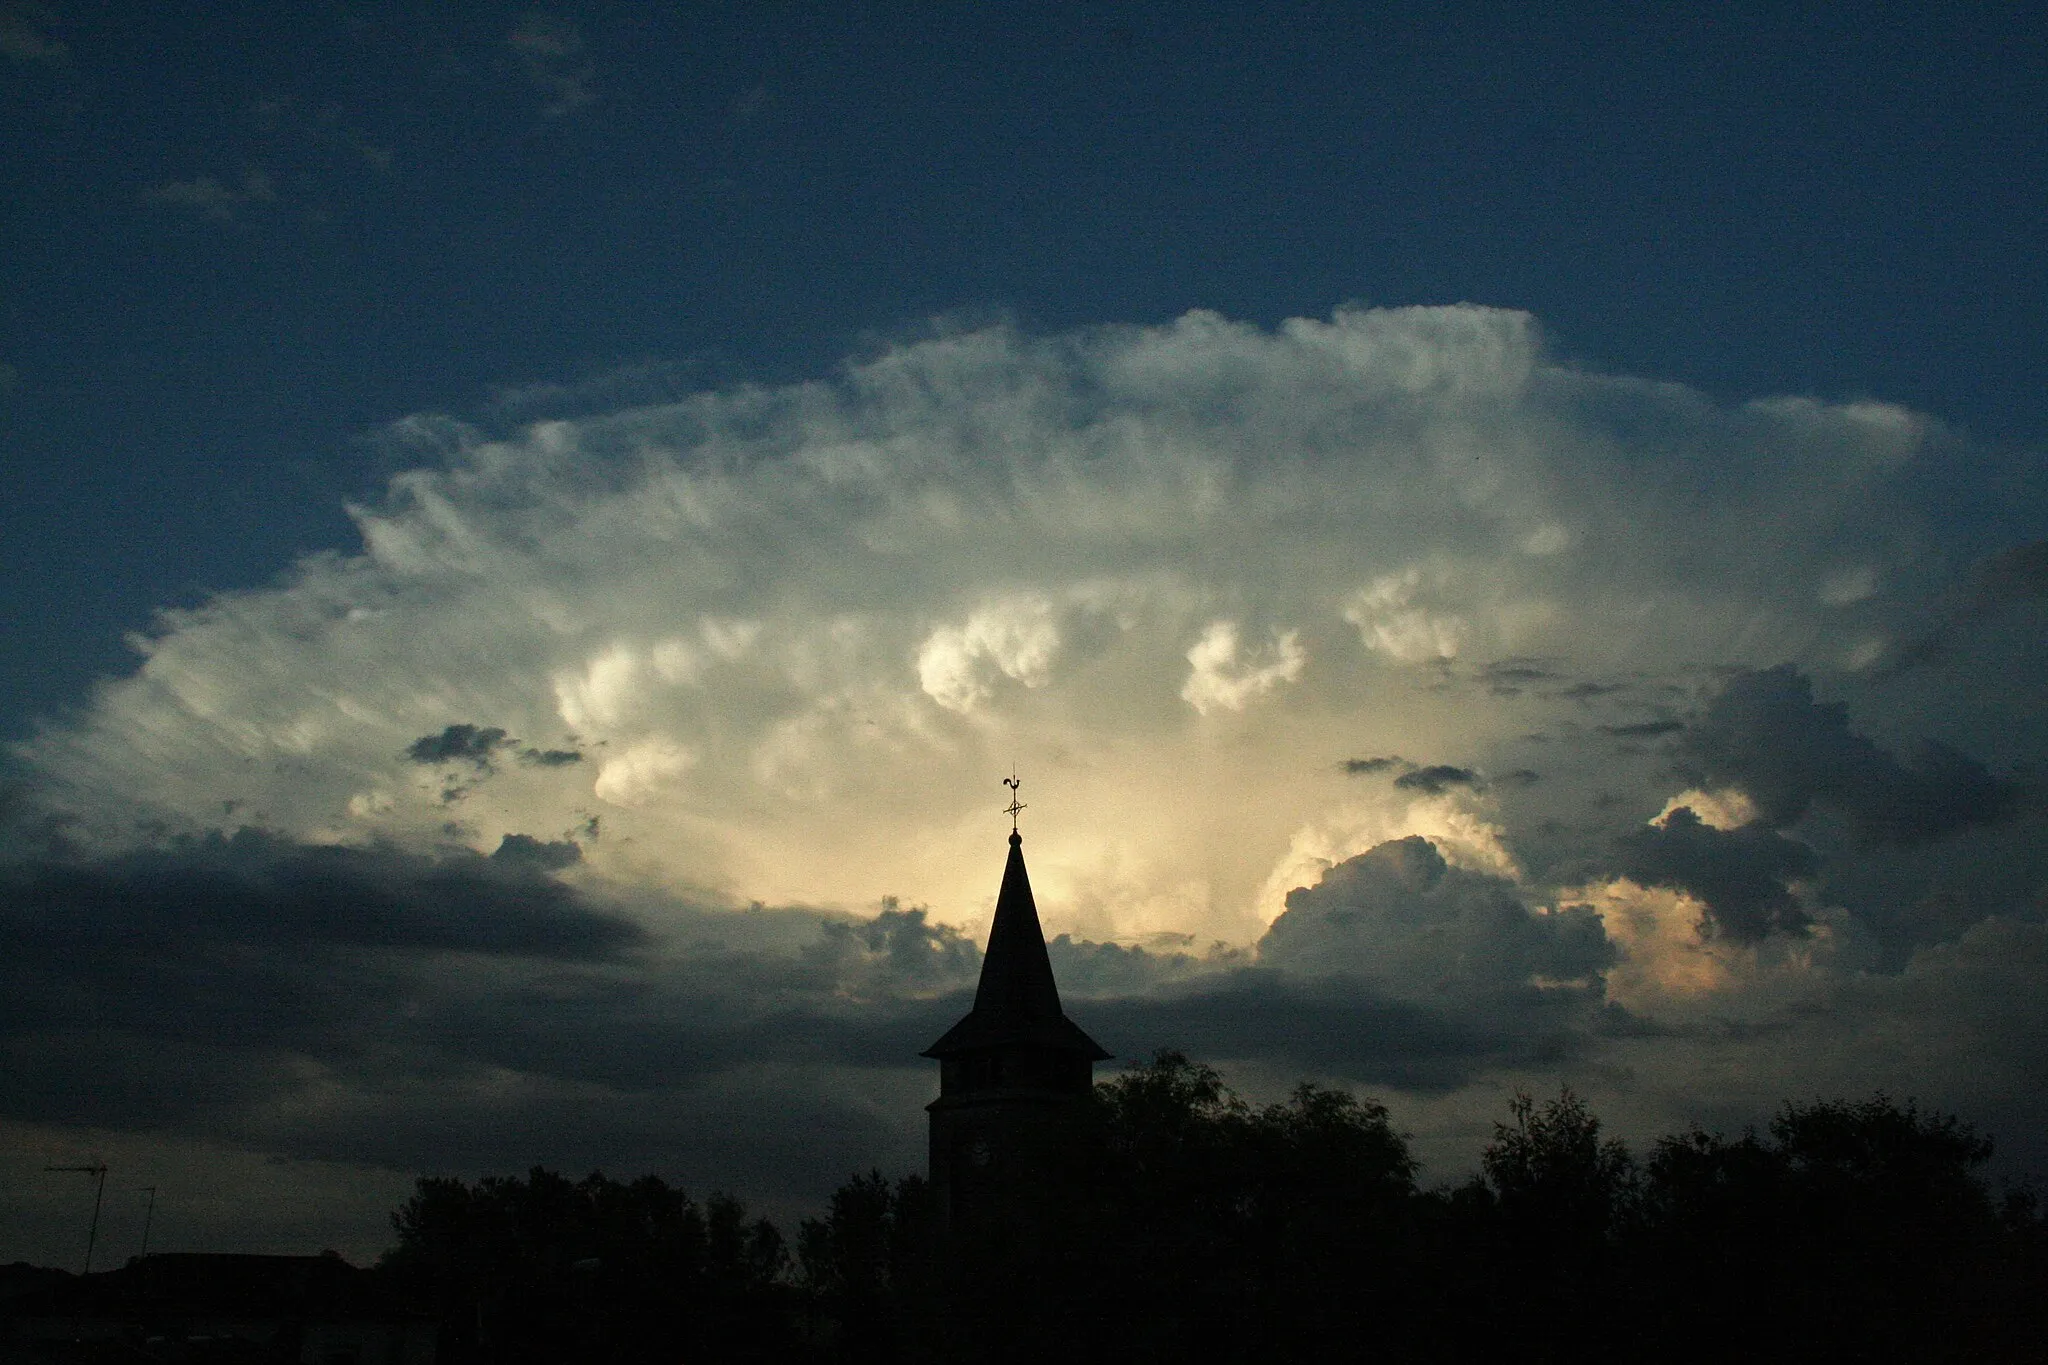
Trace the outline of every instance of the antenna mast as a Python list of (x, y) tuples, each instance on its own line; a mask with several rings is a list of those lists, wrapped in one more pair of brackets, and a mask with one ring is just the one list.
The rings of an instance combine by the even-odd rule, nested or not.
[(156, 1185), (144, 1187), (136, 1187), (138, 1191), (146, 1191), (149, 1196), (141, 1242), (140, 1258), (147, 1258), (150, 1234), (153, 1221), (153, 1215), (158, 1189)]
[(95, 1202), (90, 1227), (83, 1274), (89, 1275), (95, 1246), (106, 1177), (109, 1169), (105, 1162), (90, 1165), (46, 1166), (46, 1172), (73, 1172), (93, 1175), (96, 1180)]

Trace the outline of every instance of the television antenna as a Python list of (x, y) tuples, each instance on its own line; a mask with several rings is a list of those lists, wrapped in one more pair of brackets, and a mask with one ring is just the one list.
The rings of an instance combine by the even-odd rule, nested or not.
[(156, 1185), (133, 1188), (138, 1192), (146, 1192), (149, 1196), (142, 1235), (139, 1258), (147, 1258), (153, 1215), (158, 1189)]
[(83, 1274), (90, 1274), (108, 1167), (105, 1162), (88, 1165), (45, 1166), (46, 1172), (86, 1173), (95, 1177), (96, 1184), (94, 1208), (90, 1227)]

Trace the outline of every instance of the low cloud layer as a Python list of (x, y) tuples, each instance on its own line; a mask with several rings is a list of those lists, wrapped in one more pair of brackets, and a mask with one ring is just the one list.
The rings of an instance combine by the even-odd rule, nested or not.
[(1646, 886), (1665, 887), (1690, 893), (1706, 907), (1702, 930), (1743, 942), (1754, 942), (1775, 931), (1798, 933), (1805, 929), (1810, 919), (1790, 888), (1794, 881), (1814, 875), (1820, 860), (1810, 847), (1757, 824), (1726, 830), (1703, 822), (1690, 806), (1679, 806), (1663, 820), (1621, 836), (1616, 870)]
[[(492, 856), (306, 846), (247, 831), (144, 853), (17, 864), (3, 887), (0, 1123), (136, 1133), (164, 1143), (218, 1143), (366, 1170), (515, 1169), (538, 1160), (578, 1166), (698, 1161), (726, 1182), (741, 1177), (778, 1206), (818, 1198), (853, 1164), (913, 1160), (926, 1068), (915, 1056), (968, 1008), (981, 961), (976, 942), (917, 908), (886, 904), (867, 918), (800, 910), (619, 903), (601, 889), (563, 879), (574, 860), (539, 854), (553, 845), (511, 835)], [(1597, 988), (1542, 985), (1544, 971), (1595, 972), (1607, 953), (1597, 921), (1584, 914), (1531, 916), (1497, 880), (1448, 868), (1426, 842), (1408, 839), (1335, 868), (1253, 951), (1055, 941), (1071, 1008), (1129, 1059), (1170, 1044), (1440, 1094), (1491, 1068), (1582, 1047), (1598, 1022)], [(1349, 958), (1313, 953), (1316, 934), (1347, 944)], [(789, 1139), (807, 1130), (822, 1144), (803, 1157)], [(654, 909), (669, 928), (657, 935), (637, 927)]]
[(1530, 991), (1593, 982), (1613, 957), (1598, 918), (1581, 907), (1534, 914), (1508, 880), (1451, 866), (1426, 838), (1410, 836), (1378, 846), (1329, 870), (1317, 884), (1290, 893), (1285, 911), (1259, 943), (1260, 961), (1303, 975), (1353, 975), (1392, 995), (1422, 1000), (1456, 1000), (1520, 995)]
[[(1724, 405), (1679, 387), (1560, 363), (1525, 314), (1463, 307), (1343, 311), (1262, 330), (1198, 311), (1169, 324), (1033, 336), (1007, 328), (934, 332), (796, 386), (742, 387), (498, 432), (421, 416), (382, 435), (402, 473), (356, 516), (362, 553), (305, 559), (277, 584), (161, 615), (136, 666), (15, 750), (7, 819), (16, 853), (0, 870), (6, 1118), (383, 1168), (678, 1161), (799, 1200), (855, 1165), (915, 1161), (928, 1074), (914, 1056), (965, 1007), (1000, 870), (1007, 774), (1022, 773), (1033, 880), (1077, 1018), (1121, 1054), (1174, 1044), (1272, 1075), (1309, 1072), (1457, 1105), (1525, 1079), (1574, 1075), (1666, 1116), (1753, 1050), (1800, 1093), (1867, 1081), (1932, 1098), (1960, 1071), (2023, 1074), (2026, 968), (1982, 947), (2030, 951), (2048, 883), (2035, 778), (2045, 753), (2034, 547), (1948, 546), (1923, 494), (1960, 438), (1900, 407), (1781, 397)], [(574, 96), (580, 51), (545, 25), (512, 45)], [(1821, 1037), (1820, 1007), (1865, 1041), (1852, 1068), (1782, 1042)], [(1939, 609), (1964, 623), (1909, 669), (1899, 665)]]
[(1686, 747), (1712, 784), (1737, 787), (1747, 793), (1765, 824), (1778, 829), (1799, 823), (1816, 804), (1846, 819), (1859, 839), (1868, 844), (1908, 845), (1941, 838), (1972, 826), (1996, 823), (2010, 814), (2016, 796), (2011, 784), (1994, 777), (1982, 763), (1935, 741), (1924, 741), (1909, 764), (1852, 729), (1845, 704), (1817, 702), (1811, 680), (1788, 664), (1769, 669), (1744, 673), (1730, 681), (1687, 735)]

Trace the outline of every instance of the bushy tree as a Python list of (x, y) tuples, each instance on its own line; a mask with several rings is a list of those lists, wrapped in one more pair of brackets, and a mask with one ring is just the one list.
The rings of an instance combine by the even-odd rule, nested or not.
[[(1990, 1142), (1954, 1116), (1927, 1112), (1879, 1094), (1861, 1102), (1827, 1101), (1785, 1106), (1763, 1137), (1750, 1130), (1735, 1140), (1697, 1130), (1659, 1140), (1644, 1171), (1635, 1267), (1643, 1302), (1658, 1304), (1658, 1316), (1703, 1358), (1757, 1335), (1792, 1359), (1823, 1352), (1841, 1358), (1996, 1359), (1984, 1335), (2005, 1313), (1988, 1295), (2004, 1255), (1997, 1213), (1975, 1171), (1990, 1155)], [(1736, 1318), (1724, 1311), (1730, 1302), (1744, 1305)]]
[(1061, 1325), (1068, 1335), (1046, 1346), (1072, 1356), (1143, 1360), (1262, 1360), (1310, 1351), (1329, 1359), (1328, 1335), (1398, 1292), (1396, 1247), (1413, 1193), (1414, 1160), (1383, 1105), (1336, 1090), (1304, 1084), (1285, 1102), (1255, 1107), (1234, 1093), (1214, 1068), (1168, 1049), (1096, 1086), (1092, 1155), (1065, 1224), (1066, 1235), (1036, 1273), (1059, 1286), (1073, 1310)]
[(1482, 1175), (1456, 1188), (1418, 1193), (1414, 1157), (1379, 1102), (1308, 1084), (1282, 1102), (1256, 1107), (1233, 1093), (1216, 1070), (1170, 1050), (1097, 1086), (1065, 1170), (1047, 1171), (1026, 1191), (1038, 1214), (1027, 1238), (941, 1230), (924, 1180), (852, 1176), (797, 1237), (795, 1278), (775, 1229), (723, 1195), (699, 1203), (657, 1179), (572, 1181), (538, 1167), (525, 1178), (425, 1179), (393, 1219), (400, 1238), (382, 1271), (444, 1312), (448, 1360), (1000, 1362), (1466, 1361), (1508, 1352), (1526, 1362), (1641, 1355), (1664, 1361), (2035, 1361), (2048, 1334), (2048, 1219), (2027, 1189), (1995, 1207), (1978, 1175), (1990, 1143), (1956, 1118), (1883, 1097), (1789, 1105), (1766, 1128), (1732, 1138), (1698, 1129), (1658, 1139), (1638, 1164), (1576, 1093), (1514, 1097), (1481, 1157)]
[(737, 1358), (769, 1354), (790, 1338), (784, 1274), (788, 1261), (778, 1230), (727, 1195), (714, 1195), (702, 1206), (653, 1175), (622, 1184), (596, 1172), (578, 1182), (537, 1166), (525, 1177), (484, 1177), (473, 1184), (454, 1178), (423, 1178), (392, 1219), (398, 1242), (379, 1264), (386, 1279), (442, 1316), (444, 1349), (455, 1360), (522, 1362), (572, 1358), (620, 1362), (670, 1359), (681, 1346), (715, 1347)]
[(907, 1176), (892, 1185), (878, 1170), (852, 1177), (834, 1193), (825, 1218), (804, 1220), (797, 1243), (802, 1283), (809, 1294), (813, 1322), (825, 1324), (828, 1344), (840, 1358), (863, 1361), (897, 1359), (916, 1334), (914, 1319), (930, 1310), (932, 1260), (938, 1248), (930, 1188), (920, 1176)]
[(1535, 1361), (1571, 1357), (1601, 1335), (1609, 1309), (1602, 1295), (1617, 1262), (1616, 1241), (1635, 1189), (1635, 1163), (1623, 1142), (1602, 1136), (1602, 1123), (1582, 1098), (1566, 1086), (1543, 1103), (1518, 1090), (1481, 1155), (1482, 1177), (1442, 1201), (1448, 1225), (1437, 1280), (1462, 1261), (1471, 1284), (1464, 1312), (1457, 1312), (1448, 1295), (1438, 1301), (1453, 1333), (1476, 1350), (1510, 1339)]
[(1634, 1180), (1634, 1162), (1622, 1141), (1601, 1138), (1601, 1124), (1582, 1098), (1566, 1087), (1539, 1107), (1531, 1095), (1518, 1091), (1510, 1101), (1508, 1121), (1495, 1124), (1493, 1138), (1482, 1154), (1484, 1176), (1506, 1215), (1519, 1225), (1543, 1231), (1549, 1239), (1581, 1246), (1605, 1234), (1626, 1202)]

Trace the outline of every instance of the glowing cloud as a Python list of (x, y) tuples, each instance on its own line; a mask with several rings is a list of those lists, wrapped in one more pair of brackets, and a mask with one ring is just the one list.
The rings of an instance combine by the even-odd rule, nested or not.
[(1237, 622), (1220, 619), (1209, 624), (1196, 644), (1186, 653), (1191, 672), (1179, 695), (1203, 716), (1219, 710), (1239, 711), (1280, 684), (1297, 681), (1308, 659), (1296, 631), (1277, 632), (1267, 648), (1248, 651), (1241, 649)]
[[(39, 806), (100, 847), (223, 823), (336, 842), (493, 847), (508, 834), (554, 839), (602, 817), (578, 876), (699, 885), (731, 898), (863, 907), (896, 893), (959, 925), (986, 914), (995, 775), (1019, 763), (1032, 783), (1035, 864), (1100, 936), (1175, 929), (1247, 943), (1323, 870), (1390, 838), (1425, 835), (1457, 866), (1513, 878), (1512, 790), (1481, 791), (1482, 775), (1563, 771), (1545, 801), (1625, 778), (1637, 822), (1661, 801), (1658, 773), (1615, 770), (1584, 744), (1532, 752), (1532, 734), (1599, 735), (1615, 673), (1690, 688), (1704, 666), (1818, 665), (1869, 637), (1887, 593), (1838, 605), (1905, 555), (1917, 523), (1893, 484), (1928, 427), (1892, 409), (1797, 401), (1722, 409), (1683, 389), (1554, 364), (1527, 315), (1465, 306), (1340, 312), (1267, 330), (1198, 311), (1168, 325), (1031, 337), (997, 326), (897, 346), (816, 383), (735, 389), (494, 435), (424, 416), (385, 434), (404, 470), (377, 504), (354, 508), (363, 553), (307, 559), (282, 584), (162, 615), (135, 672), (23, 747)], [(1401, 753), (1465, 783), (1367, 801), (1335, 765), (1348, 754)], [(498, 761), (425, 764), (406, 757), (423, 736), (507, 735)], [(565, 62), (576, 54), (556, 29), (533, 28), (522, 50)], [(1798, 499), (1796, 527), (1755, 514), (1771, 498)], [(1706, 458), (1728, 475), (1703, 490), (1679, 474)], [(1115, 862), (1113, 888), (1086, 881)]]

